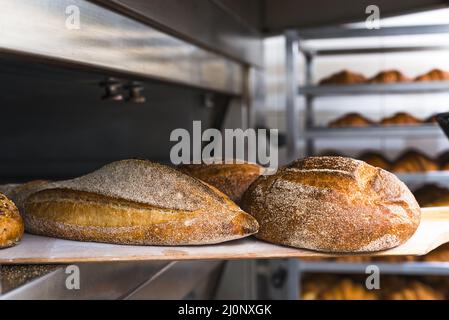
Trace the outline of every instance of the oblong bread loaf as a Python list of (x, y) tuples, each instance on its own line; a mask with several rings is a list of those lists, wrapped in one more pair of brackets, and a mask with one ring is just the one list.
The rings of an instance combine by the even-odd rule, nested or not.
[(382, 250), (398, 246), (410, 238), (416, 230), (420, 221), (420, 208), (413, 195), (405, 185), (394, 175), (382, 169), (374, 167), (362, 161), (340, 157), (312, 157), (296, 161), (289, 165), (278, 170), (276, 174), (269, 176), (261, 176), (250, 187), (242, 199), (242, 208), (251, 214), (259, 221), (260, 229), (256, 237), (273, 243), (328, 252), (366, 252)]
[(25, 202), (25, 217), (26, 230), (31, 233), (74, 240), (104, 242), (122, 244), (153, 245), (193, 245), (217, 243), (247, 236), (256, 232), (258, 228), (257, 220), (243, 211), (218, 190), (196, 179), (164, 165), (142, 160), (124, 160), (109, 164), (90, 174), (71, 180), (47, 184), (44, 189), (28, 197)]

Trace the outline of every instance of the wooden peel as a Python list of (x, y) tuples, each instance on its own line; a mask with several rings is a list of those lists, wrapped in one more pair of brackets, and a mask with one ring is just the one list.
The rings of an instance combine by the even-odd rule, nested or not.
[[(0, 264), (36, 264), (98, 262), (123, 261), (177, 260), (206, 260), (215, 259), (219, 260), (238, 259), (298, 258), (305, 257), (334, 257), (338, 255), (273, 245), (253, 238), (248, 238), (216, 245), (196, 246), (178, 246), (174, 247), (154, 246), (129, 246), (71, 241), (30, 235), (26, 234), (19, 245), (8, 249), (0, 250)], [(425, 255), (437, 247), (449, 241), (449, 207), (441, 207), (437, 208), (422, 208), (422, 220), (418, 229), (412, 238), (404, 244), (396, 248), (370, 254), (372, 256), (413, 255)]]

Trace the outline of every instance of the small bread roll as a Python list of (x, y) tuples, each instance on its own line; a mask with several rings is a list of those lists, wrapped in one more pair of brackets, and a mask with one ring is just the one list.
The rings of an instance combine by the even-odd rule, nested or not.
[(260, 227), (257, 237), (263, 240), (274, 243), (326, 252), (368, 252), (388, 249), (402, 244), (414, 234), (420, 222), (420, 208), (410, 190), (394, 175), (384, 170), (369, 165), (362, 161), (340, 157), (311, 157), (295, 161), (286, 167), (280, 168), (275, 175), (259, 177), (249, 188), (242, 199), (242, 208), (251, 214), (258, 220)]
[(3, 248), (12, 246), (19, 242), (24, 232), (24, 225), (21, 217), (17, 208), (14, 203), (10, 200), (4, 195), (0, 193), (0, 248)]

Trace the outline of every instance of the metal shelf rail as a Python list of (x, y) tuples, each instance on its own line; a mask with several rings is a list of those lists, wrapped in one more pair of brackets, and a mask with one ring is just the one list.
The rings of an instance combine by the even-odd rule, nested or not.
[[(325, 85), (317, 86), (312, 84), (314, 59), (318, 56), (396, 52), (434, 50), (449, 50), (447, 46), (421, 46), (403, 47), (331, 49), (314, 50), (303, 45), (303, 40), (359, 37), (408, 35), (425, 34), (440, 34), (449, 33), (449, 24), (445, 25), (421, 26), (382, 28), (378, 30), (373, 30), (349, 28), (322, 28), (302, 30), (289, 30), (285, 32), (286, 44), (286, 108), (287, 130), (287, 156), (289, 161), (302, 156), (313, 154), (314, 140), (318, 138), (379, 137), (391, 138), (402, 137), (435, 137), (442, 136), (442, 132), (436, 125), (426, 124), (417, 126), (354, 128), (339, 128), (333, 129), (316, 127), (314, 123), (313, 104), (316, 98), (327, 96), (340, 96), (402, 94), (423, 94), (445, 92), (449, 92), (449, 81), (420, 83), (374, 84), (350, 85), (346, 86), (332, 85)], [(400, 263), (359, 263), (319, 262), (307, 262), (294, 259), (289, 264), (296, 264), (298, 290), (291, 295), (290, 299), (295, 299), (299, 296), (301, 279), (304, 273), (365, 273), (366, 267), (370, 264), (376, 264), (380, 269), (382, 273), (389, 274), (414, 275), (440, 275), (449, 276), (449, 263), (412, 262)], [(422, 182), (438, 182), (447, 181), (449, 177), (449, 171), (402, 174), (398, 174), (399, 178), (407, 183)], [(305, 56), (305, 86), (298, 87), (296, 71), (297, 57), (300, 52)], [(305, 99), (305, 120), (303, 125), (300, 121), (300, 111), (297, 98), (301, 94)], [(302, 153), (300, 139), (305, 139), (305, 154)]]
[[(90, 1), (85, 0), (61, 1), (39, 0), (25, 0), (21, 1), (2, 1), (0, 37), (0, 53), (15, 57), (25, 57), (59, 65), (90, 69), (139, 80), (159, 80), (237, 95), (242, 94), (245, 77), (245, 66), (235, 60), (205, 49), (185, 40), (176, 37)], [(69, 5), (83, 14), (79, 25), (63, 27), (66, 18), (63, 14)]]
[[(339, 38), (395, 36), (402, 35), (431, 34), (443, 34), (449, 32), (449, 24), (443, 25), (396, 27), (382, 28), (378, 30), (372, 30), (342, 27), (338, 28), (323, 28), (286, 31), (286, 108), (287, 128), (287, 152), (288, 160), (292, 160), (300, 156), (313, 154), (314, 144), (314, 139), (326, 135), (323, 131), (315, 129), (314, 122), (313, 103), (316, 98), (323, 96), (383, 95), (388, 94), (423, 94), (441, 92), (449, 92), (449, 82), (445, 81), (421, 83), (373, 84), (350, 85), (346, 86), (332, 85), (323, 85), (317, 86), (312, 84), (313, 72), (313, 64), (316, 57), (320, 56), (358, 54), (366, 54), (386, 52), (403, 52), (431, 50), (449, 50), (447, 46), (426, 45), (422, 46), (401, 46), (380, 48), (376, 47), (360, 48), (338, 48), (314, 49), (303, 45), (303, 40)], [(297, 75), (295, 74), (298, 52), (303, 54), (305, 58), (305, 86), (298, 87)], [(360, 136), (379, 134), (383, 136), (399, 136), (401, 130), (396, 131), (393, 135), (394, 129), (385, 133), (383, 129), (368, 129)], [(299, 107), (296, 99), (299, 94), (305, 97), (305, 120), (303, 126), (299, 120)], [(423, 134), (433, 135), (432, 129), (426, 126), (422, 128), (412, 128)], [(338, 137), (347, 137), (349, 130), (345, 133), (338, 133), (334, 130), (328, 134)], [(297, 140), (302, 138), (305, 142), (305, 154), (301, 154), (301, 145)], [(403, 131), (405, 135), (409, 135), (408, 129)], [(359, 134), (361, 130), (353, 132)]]
[(449, 180), (449, 171), (434, 171), (430, 172), (426, 172), (408, 173), (399, 173), (395, 174), (397, 175), (399, 179), (407, 184), (418, 183), (447, 183)]
[(361, 95), (399, 94), (421, 94), (441, 92), (449, 92), (449, 81), (436, 81), (434, 82), (413, 82), (389, 84), (370, 84), (348, 85), (327, 85), (307, 86), (301, 87), (297, 90), (299, 94), (317, 97), (318, 96), (338, 96)]
[(310, 128), (304, 133), (306, 138), (355, 138), (353, 137), (373, 138), (386, 137), (384, 138), (405, 137), (426, 138), (441, 137), (445, 136), (440, 127), (434, 124), (426, 124), (422, 125), (394, 126), (377, 126), (353, 128), (336, 128), (318, 127)]
[(326, 262), (306, 262), (300, 261), (298, 264), (298, 270), (302, 273), (341, 273), (360, 274), (364, 274), (368, 266), (373, 265), (377, 266), (382, 274), (411, 275), (440, 275), (449, 276), (449, 262), (410, 262), (388, 263), (378, 262), (356, 263)]

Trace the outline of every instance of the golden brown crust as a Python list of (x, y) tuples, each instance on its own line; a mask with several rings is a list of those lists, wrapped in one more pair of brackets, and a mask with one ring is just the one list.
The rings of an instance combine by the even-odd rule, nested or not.
[(354, 283), (351, 279), (343, 279), (331, 287), (323, 291), (319, 294), (318, 299), (325, 300), (377, 300), (378, 296), (373, 292), (366, 289), (363, 285)]
[(369, 126), (373, 124), (373, 122), (365, 117), (358, 113), (351, 113), (344, 115), (341, 117), (330, 122), (328, 126), (332, 128), (345, 127), (364, 127)]
[(357, 160), (339, 157), (312, 157), (296, 161), (289, 165), (278, 170), (276, 174), (269, 176), (261, 176), (253, 183), (243, 197), (242, 206), (246, 212), (250, 213), (259, 221), (260, 229), (256, 237), (274, 243), (326, 252), (366, 252), (384, 250), (401, 244), (410, 238), (417, 229), (420, 219), (420, 209), (413, 195), (403, 183), (397, 179), (395, 175)]
[(45, 189), (29, 196), (25, 204), (25, 220), (27, 232), (75, 240), (144, 245), (192, 245), (217, 243), (243, 237), (257, 232), (258, 225), (254, 218), (244, 212), (217, 189), (171, 168), (148, 161), (136, 160), (126, 160), (110, 164), (91, 174), (75, 179), (46, 185)]
[(4, 195), (0, 193), (0, 248), (3, 248), (12, 246), (19, 242), (22, 236), (24, 231), (24, 227), (22, 219), (17, 208), (11, 200), (10, 200)]
[(388, 171), (390, 169), (391, 165), (390, 161), (381, 154), (377, 152), (372, 151), (368, 151), (361, 154), (358, 158), (358, 159), (367, 163), (375, 167), (377, 167)]
[(449, 72), (439, 69), (432, 69), (432, 70), (426, 73), (415, 78), (414, 81), (420, 82), (431, 81), (445, 81), (449, 80)]
[(411, 125), (418, 124), (422, 123), (422, 121), (411, 115), (407, 113), (403, 112), (399, 112), (393, 115), (393, 116), (382, 119), (380, 123), (382, 125)]
[(199, 164), (183, 165), (178, 167), (179, 170), (184, 173), (199, 179), (215, 187), (231, 198), (230, 199), (238, 204), (242, 196), (252, 182), (253, 182), (262, 174), (263, 168), (259, 165), (250, 163), (232, 164), (223, 163), (221, 164), (216, 164)]
[(392, 171), (397, 173), (416, 172), (420, 172), (435, 171), (439, 169), (438, 164), (430, 158), (424, 154), (418, 151), (413, 150), (409, 150), (404, 153), (393, 163), (392, 167)]
[(367, 81), (369, 83), (388, 83), (405, 82), (410, 81), (410, 79), (397, 70), (387, 70), (380, 72), (372, 78)]
[(411, 281), (404, 286), (400, 288), (395, 290), (394, 289), (389, 293), (384, 297), (388, 300), (443, 300), (444, 298), (443, 294), (435, 290), (431, 287), (420, 282), (416, 281)]
[(362, 74), (352, 72), (347, 70), (344, 70), (337, 73), (331, 75), (323, 79), (319, 82), (321, 85), (334, 84), (358, 84), (363, 83), (367, 80), (366, 79)]

